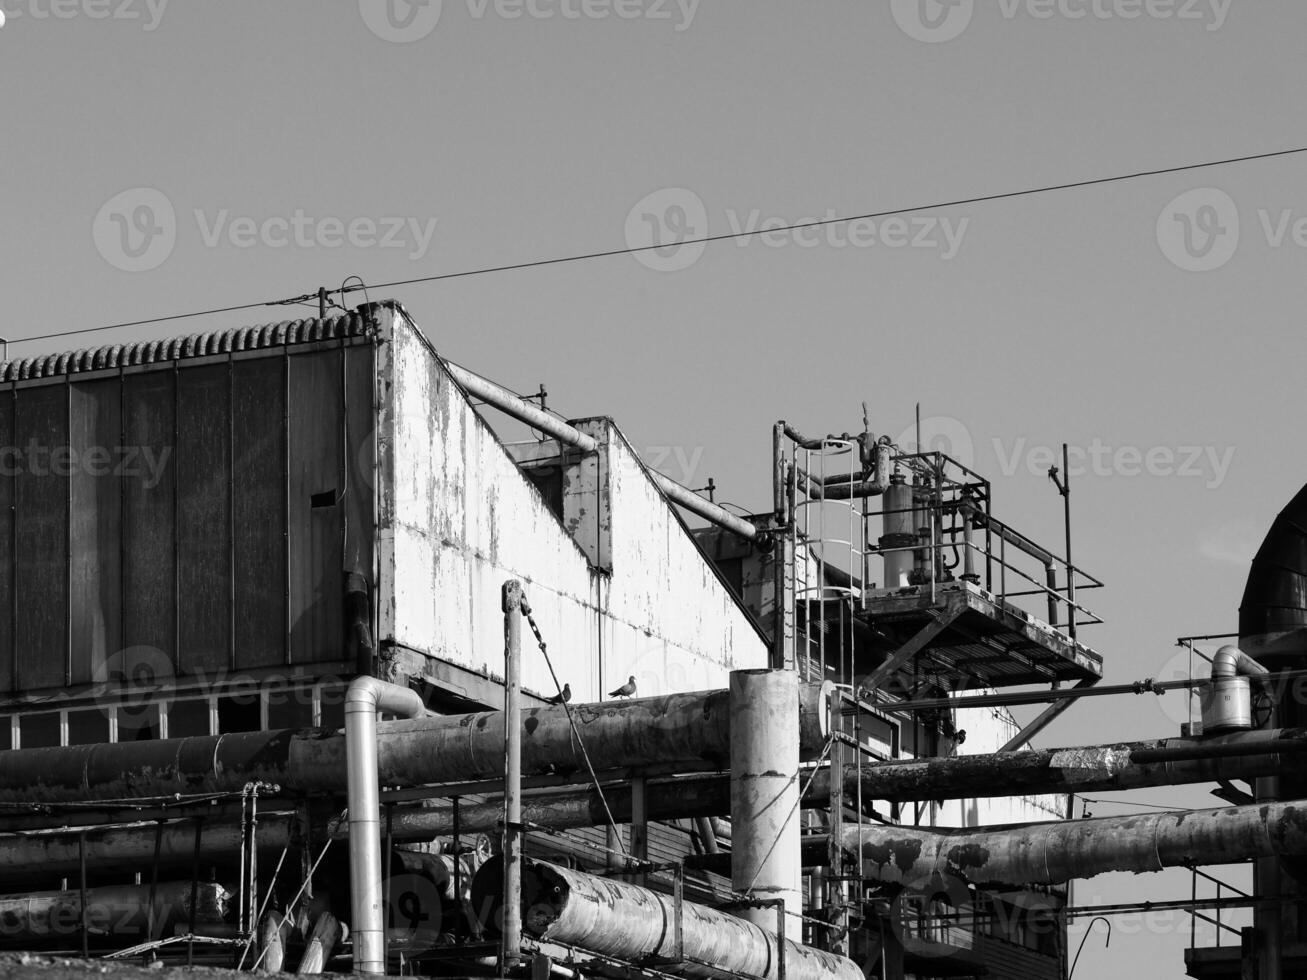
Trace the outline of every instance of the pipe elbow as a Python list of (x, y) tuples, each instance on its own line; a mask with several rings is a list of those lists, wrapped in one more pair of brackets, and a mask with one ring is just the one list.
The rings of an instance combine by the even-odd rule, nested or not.
[(352, 681), (347, 689), (343, 706), (347, 715), (363, 711), (374, 713), (381, 711), (407, 718), (422, 718), (427, 711), (421, 697), (411, 689), (369, 676), (361, 676)]
[(1264, 677), (1270, 674), (1269, 670), (1234, 645), (1223, 645), (1213, 657), (1212, 679), (1232, 678), (1236, 676), (1255, 677)]

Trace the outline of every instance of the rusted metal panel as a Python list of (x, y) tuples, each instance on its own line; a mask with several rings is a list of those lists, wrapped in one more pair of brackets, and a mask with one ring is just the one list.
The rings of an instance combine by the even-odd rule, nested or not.
[[(123, 628), (125, 647), (148, 647), (162, 652), (169, 659), (175, 658), (177, 619), (175, 469), (170, 465), (161, 469), (155, 478), (145, 468), (124, 477), (123, 594), (124, 599)], [(124, 444), (156, 459), (169, 459), (176, 444), (176, 373), (166, 368), (124, 379)]]
[(178, 669), (181, 673), (214, 673), (231, 666), (233, 635), (233, 609), (230, 582), (232, 563), (232, 502), (230, 366), (224, 363), (189, 369), (178, 373), (178, 438), (175, 456), (178, 524), (178, 589), (186, 604), (186, 614), (179, 619)]
[(287, 612), (286, 436), (284, 420), (287, 409), (283, 357), (243, 361), (233, 373), (232, 414), (235, 482), (233, 499), (235, 623), (235, 667), (240, 668), (280, 664), (286, 662)]
[(295, 356), (288, 361), (289, 454), (288, 495), (289, 506), (291, 661), (297, 663), (336, 659), (344, 632), (343, 605), (344, 575), (342, 507), (346, 485), (344, 434), (344, 372), (343, 349)]
[(68, 563), (69, 559), (68, 478), (55, 472), (50, 454), (68, 445), (67, 389), (63, 384), (23, 393), (16, 408), (15, 447), (23, 451), (35, 446), (30, 461), (25, 460), (16, 479), (17, 532), (15, 545), (17, 586), (15, 642), (19, 655), (18, 686), (25, 689), (64, 686), (68, 659)]
[[(14, 431), (15, 399), (12, 391), (0, 392), (0, 448), (7, 447), (8, 457), (0, 461), (11, 465), (0, 467), (0, 692), (7, 692), (13, 689), (16, 674), (15, 643), (16, 534), (15, 488), (17, 469), (17, 447)], [(0, 723), (0, 749), (8, 748), (8, 724), (6, 719)]]

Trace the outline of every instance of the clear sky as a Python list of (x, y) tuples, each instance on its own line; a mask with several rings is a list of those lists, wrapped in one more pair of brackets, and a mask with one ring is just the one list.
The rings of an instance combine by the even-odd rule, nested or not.
[[(14, 343), (32, 335), (300, 295), (356, 274), (371, 284), (639, 244), (654, 226), (669, 234), (728, 232), (836, 214), (862, 214), (1305, 145), (1307, 7), (1298, 0), (823, 0), (453, 0), (412, 7), (403, 0), (0, 0), (9, 22), (0, 30), (3, 333)], [(546, 382), (553, 406), (572, 416), (608, 414), (672, 476), (698, 487), (714, 476), (726, 499), (761, 510), (769, 498), (769, 426), (782, 417), (811, 432), (856, 430), (866, 399), (876, 432), (902, 432), (917, 401), (995, 479), (996, 513), (1048, 543), (1061, 541), (1061, 509), (1038, 449), (1068, 442), (1086, 452), (1085, 472), (1074, 475), (1076, 558), (1109, 585), (1086, 599), (1109, 621), (1082, 634), (1105, 656), (1109, 683), (1162, 674), (1179, 635), (1232, 630), (1249, 558), (1275, 513), (1307, 479), (1298, 401), (1303, 363), (1300, 318), (1307, 292), (1307, 155), (941, 210), (843, 233), (729, 242), (640, 261), (627, 256), (373, 292), (401, 300), (447, 356), (524, 390)], [(1119, 922), (1110, 950), (1088, 942), (1075, 977), (1182, 977), (1188, 918)], [(1151, 698), (1086, 701), (1041, 740), (1065, 744), (1176, 733), (1176, 719)], [(1084, 902), (1187, 896), (1188, 875), (1098, 879), (1077, 888)], [(271, 308), (99, 334), (88, 343), (161, 336), (285, 318), (291, 310)], [(1157, 790), (1130, 798), (1179, 806), (1217, 804), (1206, 792)], [(10, 346), (15, 356), (78, 345), (49, 341)]]

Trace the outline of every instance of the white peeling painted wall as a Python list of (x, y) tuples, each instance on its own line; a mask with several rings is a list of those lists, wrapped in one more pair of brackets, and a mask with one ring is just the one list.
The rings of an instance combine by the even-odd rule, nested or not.
[[(640, 695), (725, 687), (729, 669), (766, 666), (767, 647), (647, 477), (626, 441), (607, 419), (590, 423), (593, 435), (608, 444), (612, 523), (611, 574), (595, 569), (442, 367), (424, 338), (397, 315), (384, 354), (380, 434), (382, 503), (379, 533), (382, 568), (380, 639), (499, 679), (503, 672), (502, 583), (520, 578), (562, 681), (571, 682), (574, 701), (597, 701), (635, 674)], [(556, 689), (528, 631), (522, 674), (525, 688), (548, 696)]]

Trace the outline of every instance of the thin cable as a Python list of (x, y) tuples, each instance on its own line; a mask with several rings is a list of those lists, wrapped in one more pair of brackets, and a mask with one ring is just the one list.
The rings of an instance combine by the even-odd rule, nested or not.
[(630, 856), (626, 849), (605, 795), (596, 774), (566, 699), (563, 699), (563, 689), (559, 681), (547, 651), (547, 646), (524, 598), (521, 603), (522, 611), (535, 636), (557, 690), (560, 702), (565, 711), (572, 732), (580, 748), (586, 766), (604, 809), (609, 825), (613, 829), (615, 838), (623, 856), (630, 861)]
[[(311, 882), (314, 874), (332, 843), (332, 839), (328, 838), (318, 857), (313, 864), (296, 894), (287, 906), (287, 910), (277, 928), (278, 933), (288, 920), (295, 905)], [(271, 947), (266, 945), (259, 956), (251, 967), (251, 971), (257, 971), (264, 958)], [(255, 923), (255, 936), (258, 936), (258, 924)]]
[[(759, 863), (754, 875), (748, 886), (742, 893), (747, 896), (751, 895), (757, 880), (771, 855), (780, 842), (785, 827), (799, 810), (803, 799), (811, 787), (834, 743), (834, 739), (828, 737), (824, 747), (805, 785), (801, 788), (799, 796), (777, 835)], [(798, 780), (798, 772), (789, 781), (794, 782)]]
[[(787, 226), (709, 236), (677, 242), (593, 252), (374, 284), (369, 289), (380, 289), (535, 268), (640, 253), (675, 246), (704, 244), (748, 238), (766, 233), (781, 232), (902, 215), (916, 212), (992, 202), (1159, 176), (1188, 172), (1307, 153), (1306, 146), (1197, 163), (1043, 186), (858, 215), (816, 220)], [(234, 306), (31, 336), (7, 341), (15, 344), (173, 321), (188, 318), (280, 305), (290, 305), (316, 299), (315, 293), (280, 300), (250, 303)], [(341, 286), (340, 295), (363, 288)]]
[(958, 199), (926, 205), (917, 205), (858, 215), (821, 219), (784, 226), (713, 235), (673, 242), (587, 253), (375, 284), (371, 288), (380, 289), (526, 269), (633, 254), (668, 248), (751, 238), (762, 234), (786, 232), (810, 228), (904, 215), (910, 213), (985, 203), (1165, 175), (1307, 153), (1307, 146), (1242, 156), (1206, 162), (1077, 181)]

